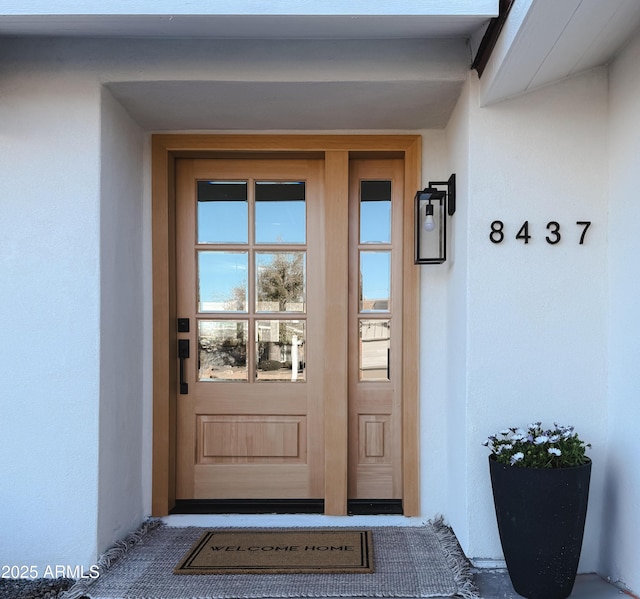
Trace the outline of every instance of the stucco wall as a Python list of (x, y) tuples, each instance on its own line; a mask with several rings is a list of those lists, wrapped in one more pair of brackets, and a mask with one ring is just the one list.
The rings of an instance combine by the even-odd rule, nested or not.
[(44, 41), (28, 43), (4, 42), (0, 64), (0, 198), (0, 246), (2, 327), (0, 392), (3, 430), (0, 440), (4, 474), (0, 491), (0, 564), (34, 564), (42, 576), (48, 566), (90, 567), (102, 551), (139, 525), (149, 511), (150, 449), (150, 412), (143, 423), (144, 398), (149, 396), (149, 361), (149, 316), (144, 297), (150, 281), (150, 263), (143, 263), (143, 242), (148, 246), (149, 215), (143, 192), (144, 133), (99, 83), (99, 72), (87, 67), (83, 54), (55, 55)]
[(640, 314), (638, 310), (638, 298), (640, 294), (640, 272), (637, 259), (640, 248), (637, 227), (640, 217), (639, 189), (640, 123), (637, 112), (640, 101), (640, 34), (638, 34), (613, 64), (610, 71), (610, 145), (609, 264), (610, 281), (609, 328), (609, 421), (608, 453), (603, 465), (605, 469), (605, 500), (603, 516), (608, 524), (602, 528), (602, 570), (637, 592), (640, 588), (640, 565), (638, 546), (640, 535), (640, 518), (637, 513), (640, 494), (640, 469), (637, 464), (640, 453), (640, 436), (637, 431), (640, 420), (640, 374), (638, 370), (638, 357), (640, 353)]
[[(420, 353), (420, 387), (421, 391), (420, 418), (421, 514), (431, 517), (435, 514), (449, 514), (449, 495), (446, 484), (449, 477), (446, 449), (446, 427), (442, 425), (446, 421), (450, 407), (448, 403), (446, 381), (447, 356), (441, 345), (421, 342)], [(420, 339), (444, 339), (447, 325), (445, 316), (447, 309), (446, 265), (426, 265), (419, 266), (421, 282)], [(450, 168), (446, 153), (447, 140), (443, 130), (433, 131), (420, 131), (423, 141), (422, 188), (427, 187), (429, 181), (447, 180), (450, 174)]]
[(143, 220), (143, 161), (144, 133), (104, 88), (101, 95), (100, 184), (100, 276), (101, 294), (99, 467), (98, 552), (102, 552), (110, 546), (115, 538), (121, 538), (137, 527), (149, 509), (143, 505), (143, 397), (145, 326), (144, 276), (143, 248), (145, 227)]
[[(602, 465), (606, 446), (607, 206), (607, 75), (603, 68), (493, 107), (479, 107), (477, 77), (470, 73), (469, 123), (452, 120), (450, 136), (457, 144), (468, 134), (468, 212), (453, 217), (456, 235), (466, 235), (466, 254), (462, 251), (461, 271), (451, 276), (449, 292), (465, 296), (466, 306), (453, 308), (467, 332), (448, 339), (458, 345), (449, 351), (457, 379), (451, 379), (449, 398), (455, 403), (450, 415), (458, 413), (458, 435), (448, 437), (448, 455), (460, 460), (449, 472), (459, 478), (457, 488), (468, 490), (456, 504), (454, 528), (459, 526), (464, 550), (474, 558), (497, 558), (501, 555), (488, 475), (487, 452), (480, 444), (488, 435), (510, 426), (521, 426), (540, 419), (550, 426), (554, 421), (575, 425), (583, 438), (594, 444), (590, 452), (595, 464), (581, 571), (596, 571), (598, 564), (604, 477)], [(505, 240), (497, 245), (488, 240), (493, 220), (504, 221)], [(560, 222), (562, 241), (554, 246), (546, 242), (548, 221)], [(527, 245), (514, 237), (527, 219), (532, 238)], [(582, 230), (575, 221), (593, 221), (583, 245), (577, 244)], [(464, 166), (465, 152), (453, 159), (453, 170)], [(464, 406), (457, 389), (466, 380)]]
[(1, 460), (0, 507), (0, 564), (37, 566), (42, 574), (46, 565), (89, 564), (96, 557), (100, 367), (100, 169), (99, 157), (100, 113), (99, 87), (85, 77), (54, 63), (40, 64), (27, 52), (13, 52), (4, 47), (0, 52), (0, 283), (0, 346)]
[[(463, 547), (469, 546), (469, 520), (476, 516), (468, 512), (469, 493), (466, 456), (465, 432), (468, 426), (467, 417), (467, 321), (468, 236), (470, 205), (469, 184), (470, 178), (470, 106), (472, 99), (472, 85), (466, 84), (446, 129), (446, 153), (450, 166), (450, 171), (456, 173), (457, 209), (449, 221), (450, 254), (447, 261), (439, 271), (442, 281), (440, 285), (446, 289), (446, 304), (443, 311), (442, 330), (440, 334), (442, 352), (446, 357), (444, 372), (446, 384), (444, 418), (446, 434), (446, 450), (442, 451), (447, 474), (447, 500), (445, 512)], [(423, 304), (429, 297), (429, 289), (424, 289), (423, 294)], [(428, 394), (424, 394), (422, 402), (428, 405), (430, 401)]]

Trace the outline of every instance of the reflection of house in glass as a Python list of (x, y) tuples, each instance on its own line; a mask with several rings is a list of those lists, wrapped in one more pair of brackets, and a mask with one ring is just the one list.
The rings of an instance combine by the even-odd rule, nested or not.
[(256, 322), (256, 336), (257, 350), (256, 355), (257, 365), (256, 380), (282, 381), (304, 381), (306, 377), (305, 338), (305, 321), (262, 320)]
[(362, 305), (361, 312), (389, 312), (389, 299), (366, 299), (366, 298), (362, 300)]
[(216, 380), (247, 380), (247, 354), (248, 322), (243, 320), (221, 320), (215, 321), (203, 320), (199, 322), (198, 355), (199, 362), (198, 375), (199, 381)]
[(235, 299), (223, 301), (200, 301), (199, 307), (199, 311), (204, 313), (215, 312), (243, 312), (247, 310), (239, 301)]
[(280, 311), (295, 312), (305, 313), (306, 308), (305, 302), (300, 301), (295, 302), (291, 301), (287, 301), (284, 305), (279, 301), (268, 301), (260, 299), (258, 303), (257, 310), (260, 312), (276, 312)]
[(359, 379), (369, 381), (385, 381), (390, 379), (390, 319), (377, 319), (373, 320), (360, 320), (359, 343), (360, 347), (359, 356)]

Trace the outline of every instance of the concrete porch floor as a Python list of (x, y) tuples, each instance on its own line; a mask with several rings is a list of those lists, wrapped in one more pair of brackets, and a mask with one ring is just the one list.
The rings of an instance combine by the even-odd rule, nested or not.
[[(634, 597), (611, 584), (595, 574), (584, 574), (577, 577), (570, 599), (620, 599)], [(479, 570), (474, 577), (482, 599), (523, 599), (514, 590), (506, 570)]]

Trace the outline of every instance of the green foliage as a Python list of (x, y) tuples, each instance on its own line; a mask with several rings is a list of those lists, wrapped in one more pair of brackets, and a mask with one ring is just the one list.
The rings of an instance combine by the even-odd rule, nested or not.
[(530, 425), (526, 430), (521, 428), (512, 428), (503, 430), (489, 438), (482, 444), (490, 449), (494, 458), (501, 463), (518, 467), (541, 468), (563, 468), (579, 466), (585, 463), (588, 459), (585, 454), (586, 448), (592, 445), (584, 443), (574, 431), (574, 426), (562, 426), (555, 423), (553, 429), (543, 430), (541, 421)]

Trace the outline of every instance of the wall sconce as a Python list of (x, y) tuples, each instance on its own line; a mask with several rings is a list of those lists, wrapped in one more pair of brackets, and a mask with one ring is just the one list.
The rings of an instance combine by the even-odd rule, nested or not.
[[(452, 216), (455, 212), (456, 206), (456, 175), (452, 174), (448, 181), (441, 182), (437, 181), (431, 181), (426, 189), (417, 191), (415, 198), (415, 264), (440, 264), (446, 261), (446, 215)], [(447, 190), (438, 190), (438, 186), (446, 186)]]

